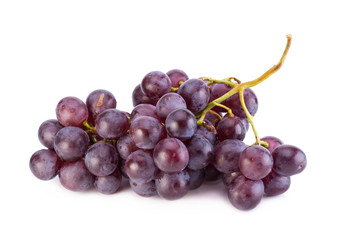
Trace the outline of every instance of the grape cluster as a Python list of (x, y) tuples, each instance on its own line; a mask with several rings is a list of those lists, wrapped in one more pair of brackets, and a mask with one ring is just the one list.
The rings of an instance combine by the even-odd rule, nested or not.
[[(175, 69), (166, 74), (158, 71), (150, 72), (134, 90), (132, 97), (134, 108), (131, 114), (116, 109), (117, 102), (113, 94), (105, 90), (96, 90), (89, 94), (85, 103), (76, 97), (64, 97), (56, 107), (56, 120), (51, 119), (42, 123), (38, 132), (39, 141), (47, 148), (35, 152), (30, 158), (30, 168), (34, 175), (42, 180), (49, 180), (58, 175), (61, 183), (65, 188), (75, 191), (84, 191), (93, 187), (98, 191), (105, 194), (115, 193), (121, 188), (122, 178), (128, 178), (132, 189), (138, 194), (146, 197), (157, 195), (165, 199), (174, 200), (182, 197), (189, 191), (200, 187), (203, 182), (222, 179), (231, 203), (238, 209), (246, 210), (254, 208), (261, 200), (263, 196), (272, 196), (284, 193), (290, 187), (290, 176), (301, 172), (306, 166), (306, 156), (297, 146), (285, 145), (277, 137), (266, 137), (261, 139), (262, 143), (267, 143), (266, 147), (259, 145), (246, 145), (243, 141), (249, 128), (249, 121), (236, 93), (221, 103), (232, 111), (231, 115), (227, 109), (216, 106), (206, 114), (203, 122), (198, 124), (199, 115), (210, 102), (230, 91), (231, 87), (221, 83), (209, 84), (203, 79), (189, 79), (185, 72)], [(258, 108), (258, 100), (252, 89), (246, 89), (244, 93), (245, 105), (251, 115), (255, 115)]]

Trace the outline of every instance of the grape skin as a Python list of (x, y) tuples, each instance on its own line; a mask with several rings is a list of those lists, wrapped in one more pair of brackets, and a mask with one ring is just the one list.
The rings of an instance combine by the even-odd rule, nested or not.
[(170, 137), (174, 137), (179, 139), (183, 141), (190, 139), (194, 134), (197, 128), (197, 121), (193, 113), (187, 109), (176, 109), (169, 114), (166, 119), (165, 124), (166, 129), (167, 133)]
[[(227, 106), (232, 109), (232, 112), (237, 116), (241, 118), (247, 118), (247, 117), (243, 109), (240, 101), (239, 94), (234, 94), (234, 95), (224, 101), (223, 104)], [(254, 91), (249, 88), (246, 88), (244, 92), (244, 101), (247, 108), (250, 114), (251, 115), (255, 115), (258, 109), (258, 101)]]
[(253, 145), (248, 147), (242, 152), (238, 161), (240, 172), (246, 177), (252, 180), (259, 180), (263, 178), (270, 173), (273, 166), (273, 159), (271, 153), (265, 148), (261, 146), (257, 145)]
[(188, 80), (188, 78), (187, 74), (183, 71), (179, 69), (174, 69), (167, 72), (166, 75), (168, 75), (172, 83), (172, 87), (177, 88), (179, 88), (180, 85), (179, 84), (180, 81), (184, 82)]
[(157, 178), (155, 179), (155, 183), (157, 191), (160, 197), (161, 197), (168, 200), (176, 200), (186, 195), (186, 194), (189, 190), (190, 181), (190, 177), (187, 171), (182, 171), (178, 173), (167, 173), (161, 172)]
[(186, 142), (186, 144), (189, 154), (189, 159), (188, 168), (192, 169), (193, 170), (199, 170), (206, 167), (208, 165), (213, 161), (214, 157), (214, 147), (204, 136), (195, 134), (191, 139)]
[(131, 187), (134, 192), (143, 197), (150, 197), (158, 194), (157, 193), (155, 182), (154, 180), (149, 182), (143, 183), (137, 183), (130, 179), (130, 181), (129, 182)]
[(215, 168), (213, 164), (209, 164), (205, 169), (205, 181), (208, 182), (214, 182), (218, 180), (222, 177), (222, 173)]
[(164, 172), (169, 173), (179, 172), (185, 169), (188, 164), (189, 160), (189, 153), (185, 145), (179, 140), (175, 138), (165, 138), (158, 143), (155, 148), (153, 154), (155, 164), (160, 170)]
[(152, 117), (144, 116), (143, 116), (136, 119), (131, 123), (130, 130), (130, 135), (135, 144), (138, 148), (145, 149), (153, 149), (158, 142), (163, 138), (166, 136), (164, 128), (158, 120)]
[(145, 183), (150, 181), (154, 179), (156, 175), (158, 170), (155, 165), (154, 162), (153, 158), (151, 154), (142, 150), (137, 150), (129, 155), (125, 163), (125, 170), (130, 179), (136, 182), (137, 183)]
[(116, 144), (116, 147), (121, 158), (123, 159), (127, 159), (128, 156), (133, 152), (139, 149), (131, 138), (129, 134), (128, 134), (124, 136), (120, 138), (119, 138)]
[(223, 173), (229, 173), (239, 171), (238, 164), (238, 160), (242, 151), (246, 148), (246, 146), (242, 141), (235, 139), (228, 139), (216, 145), (215, 150), (215, 156), (213, 164), (215, 168), (219, 171)]
[(278, 174), (274, 171), (271, 171), (266, 177), (262, 179), (262, 180), (264, 184), (264, 192), (266, 196), (274, 196), (279, 195), (285, 192), (289, 189), (291, 181), (290, 177), (286, 176), (282, 176)]
[(105, 176), (99, 176), (95, 177), (94, 186), (97, 191), (104, 194), (112, 194), (116, 192), (120, 189), (122, 181), (122, 175), (119, 169), (117, 168), (111, 175)]
[(263, 196), (264, 192), (264, 183), (260, 180), (251, 180), (242, 175), (241, 175), (234, 179), (228, 188), (228, 197), (233, 206), (241, 210), (249, 210), (255, 208), (260, 202)]
[(84, 191), (89, 189), (93, 186), (95, 178), (87, 169), (86, 167), (83, 159), (80, 159), (80, 160), (72, 162), (65, 162), (63, 166), (61, 168), (59, 172), (59, 176), (60, 182), (64, 187), (72, 191)]
[(271, 154), (278, 146), (283, 145), (283, 142), (278, 138), (271, 136), (266, 136), (268, 137), (264, 137), (259, 140), (264, 141), (268, 143), (269, 145), (267, 149), (268, 149)]
[(143, 93), (141, 89), (140, 85), (141, 84), (137, 85), (133, 91), (132, 95), (132, 99), (133, 105), (134, 107), (140, 104), (150, 104), (155, 105), (157, 103), (158, 99), (159, 98), (151, 98), (147, 96)]
[(147, 96), (151, 98), (159, 98), (163, 95), (171, 91), (171, 86), (172, 84), (170, 78), (165, 74), (159, 71), (154, 71), (149, 73), (143, 78), (143, 79), (140, 86), (143, 93)]
[(99, 114), (96, 119), (95, 123), (95, 127), (99, 136), (106, 139), (117, 139), (121, 137), (122, 136), (124, 136), (129, 128), (129, 124), (128, 119), (125, 113), (116, 109), (107, 109)]
[(200, 187), (203, 183), (205, 179), (205, 169), (194, 170), (187, 168), (186, 170), (188, 173), (190, 177), (189, 188), (189, 190), (194, 190)]
[(55, 151), (60, 158), (65, 161), (74, 161), (84, 156), (88, 148), (89, 142), (89, 138), (86, 132), (77, 127), (69, 126), (63, 128), (59, 130), (55, 137), (54, 143), (54, 147)]
[(57, 133), (63, 127), (58, 121), (54, 119), (50, 119), (43, 122), (40, 126), (38, 130), (38, 138), (41, 144), (48, 148), (49, 149), (54, 149), (54, 140)]
[(221, 141), (228, 139), (237, 139), (242, 141), (245, 138), (246, 130), (244, 125), (240, 118), (236, 116), (235, 116), (231, 118), (229, 117), (225, 117), (221, 120), (219, 122), (216, 128), (217, 132), (218, 139)]
[(117, 102), (114, 96), (111, 92), (101, 89), (99, 89), (94, 91), (89, 94), (86, 100), (86, 104), (88, 109), (89, 115), (89, 121), (93, 123), (99, 114), (105, 110), (113, 108), (116, 108)]
[(85, 158), (85, 164), (87, 168), (93, 175), (98, 176), (108, 176), (114, 172), (118, 165), (119, 158), (116, 150), (114, 146), (106, 142), (98, 142), (91, 146), (87, 152)]
[(294, 146), (290, 145), (282, 145), (278, 147), (273, 151), (272, 155), (274, 159), (274, 170), (279, 174), (283, 176), (289, 176), (297, 174), (301, 172), (305, 169), (307, 162), (306, 157), (303, 151), (300, 149)]
[(41, 180), (49, 180), (53, 178), (57, 175), (62, 163), (60, 159), (56, 154), (54, 151), (45, 149), (43, 149), (36, 152), (31, 156), (29, 166), (34, 176)]
[(59, 101), (59, 102), (56, 108), (56, 113), (57, 119), (60, 123), (61, 125), (66, 126), (74, 126), (78, 127), (82, 126), (83, 122), (88, 118), (88, 110), (86, 104), (78, 98), (74, 97), (66, 97)]
[(156, 105), (156, 112), (162, 122), (166, 122), (165, 121), (170, 112), (174, 110), (182, 108), (182, 109), (186, 109), (186, 103), (184, 99), (178, 94), (174, 93), (167, 93), (160, 98)]
[(187, 105), (187, 108), (194, 113), (200, 112), (201, 111), (205, 108), (208, 103), (210, 98), (210, 94), (208, 86), (202, 80), (198, 79), (190, 79), (183, 83), (178, 90), (178, 94), (180, 94), (184, 99)]
[(154, 105), (148, 104), (140, 104), (136, 106), (131, 113), (130, 118), (130, 122), (131, 122), (137, 118), (143, 116), (148, 116), (152, 117), (156, 119), (160, 119), (159, 118), (157, 114), (156, 108)]
[[(215, 133), (205, 127), (201, 125), (198, 125), (197, 129), (195, 133), (203, 136), (213, 145), (215, 145), (216, 144), (217, 136)], [(214, 127), (213, 126), (206, 118), (205, 120), (205, 124), (210, 127)]]

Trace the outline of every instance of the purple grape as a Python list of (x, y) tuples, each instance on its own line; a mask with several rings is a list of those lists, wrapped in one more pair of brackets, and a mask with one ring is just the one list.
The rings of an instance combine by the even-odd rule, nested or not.
[[(211, 87), (210, 98), (209, 102), (210, 102), (222, 96), (231, 90), (231, 88), (224, 84), (217, 83), (217, 84), (210, 85)], [(211, 109), (217, 112), (227, 112), (227, 110), (221, 107), (215, 106), (215, 107)], [(224, 104), (224, 102), (220, 103), (223, 104)]]
[(88, 171), (86, 167), (83, 159), (80, 159), (80, 160), (72, 162), (65, 162), (63, 166), (60, 168), (59, 175), (60, 183), (66, 188), (73, 191), (84, 191), (89, 189), (93, 186), (95, 177)]
[[(204, 137), (213, 145), (215, 145), (217, 137), (214, 132), (213, 132), (205, 127), (201, 125), (198, 125), (197, 129), (195, 133), (196, 134), (202, 135)], [(213, 126), (209, 121), (205, 119), (205, 124), (211, 127), (213, 127)]]
[(112, 194), (116, 192), (120, 189), (122, 181), (122, 175), (119, 169), (117, 168), (111, 175), (105, 176), (99, 176), (95, 177), (95, 179), (94, 186), (97, 191), (104, 194)]
[(260, 180), (251, 180), (242, 175), (241, 175), (234, 179), (228, 188), (228, 197), (233, 206), (241, 210), (249, 210), (255, 208), (260, 202), (263, 196), (264, 192), (264, 183)]
[(283, 142), (279, 139), (275, 137), (272, 136), (269, 136), (261, 138), (261, 141), (264, 141), (268, 143), (269, 145), (267, 149), (271, 154), (278, 146), (283, 145)]
[(208, 112), (207, 112), (205, 116), (205, 119), (204, 120), (209, 122), (215, 127), (217, 127), (217, 125), (221, 119), (219, 117), (212, 113)]
[(174, 137), (179, 139), (183, 141), (190, 139), (194, 134), (197, 128), (197, 121), (193, 113), (186, 109), (176, 109), (170, 113), (166, 119), (165, 124), (166, 129), (167, 133), (170, 137)]
[(174, 69), (172, 70), (171, 70), (166, 73), (169, 77), (172, 83), (172, 87), (177, 88), (179, 88), (180, 85), (179, 84), (180, 81), (184, 82), (188, 80), (188, 78), (187, 74), (183, 71), (179, 69)]
[(153, 72), (148, 73), (143, 79), (140, 86), (143, 93), (147, 96), (151, 98), (159, 98), (163, 95), (171, 91), (171, 86), (172, 84), (170, 78), (165, 74), (161, 72), (157, 71), (153, 71)]
[(114, 146), (106, 142), (98, 142), (91, 146), (87, 152), (85, 158), (85, 164), (87, 168), (93, 175), (98, 176), (108, 176), (114, 172), (118, 165), (119, 158), (116, 150)]
[(180, 94), (184, 99), (186, 103), (189, 110), (190, 110), (194, 113), (200, 112), (202, 110), (206, 107), (208, 103), (210, 98), (210, 94), (208, 86), (202, 80), (198, 79), (190, 79), (183, 83), (178, 90), (178, 94)]
[(282, 176), (278, 174), (274, 171), (271, 171), (266, 177), (262, 179), (262, 180), (264, 184), (264, 192), (266, 196), (274, 196), (279, 195), (285, 192), (289, 189), (291, 181), (289, 176)]
[(242, 122), (245, 128), (245, 134), (249, 129), (249, 123), (247, 118), (240, 118), (240, 119)]
[(95, 123), (95, 127), (99, 136), (106, 139), (116, 139), (122, 136), (124, 136), (129, 128), (129, 124), (128, 119), (125, 113), (116, 109), (107, 109), (100, 113), (97, 117)]
[(155, 183), (157, 191), (160, 197), (161, 197), (168, 200), (174, 200), (179, 199), (185, 195), (189, 191), (190, 177), (187, 171), (182, 171), (178, 173), (160, 173), (158, 177), (155, 179)]
[(88, 109), (89, 115), (89, 121), (93, 123), (99, 114), (105, 110), (109, 109), (116, 108), (117, 102), (114, 96), (111, 92), (101, 89), (99, 89), (94, 91), (89, 94), (86, 100), (86, 104)]
[(283, 176), (289, 176), (297, 174), (303, 171), (306, 166), (307, 162), (307, 160), (304, 152), (300, 149), (294, 146), (290, 145), (281, 145), (274, 150), (272, 154), (274, 161), (274, 170), (279, 174)]
[(245, 127), (243, 123), (239, 117), (235, 116), (231, 118), (229, 117), (225, 117), (221, 120), (219, 122), (216, 128), (217, 132), (218, 139), (221, 141), (228, 139), (237, 139), (242, 141), (245, 137), (246, 132)]
[(239, 171), (237, 172), (227, 173), (223, 174), (222, 179), (225, 186), (227, 189), (230, 186), (234, 179), (235, 179), (239, 176), (243, 174)]
[(57, 120), (59, 121), (61, 125), (66, 126), (74, 126), (78, 127), (82, 126), (82, 124), (88, 117), (88, 111), (87, 107), (85, 103), (79, 99), (75, 97), (65, 97), (57, 104), (56, 111)]
[(263, 178), (270, 173), (273, 166), (273, 159), (270, 152), (265, 148), (261, 146), (257, 145), (253, 145), (246, 148), (241, 154), (238, 162), (241, 173), (247, 178), (254, 180), (259, 180)]
[(137, 118), (143, 116), (147, 116), (152, 117), (156, 119), (159, 119), (158, 114), (157, 116), (156, 108), (154, 105), (148, 104), (140, 104), (136, 106), (131, 113), (130, 118), (130, 120), (131, 122)]
[(158, 143), (155, 148), (153, 154), (154, 161), (156, 166), (162, 171), (168, 173), (180, 172), (185, 169), (188, 164), (189, 160), (189, 153), (185, 145), (179, 140), (175, 138), (165, 138)]
[(117, 140), (116, 147), (120, 156), (122, 159), (126, 159), (131, 153), (139, 149), (131, 138), (129, 134), (128, 134)]
[(130, 179), (131, 179), (137, 183), (145, 183), (150, 181), (154, 179), (156, 174), (157, 174), (158, 170), (155, 165), (154, 162), (153, 158), (151, 154), (143, 150), (137, 150), (129, 155), (125, 163), (125, 170)]
[(51, 120), (44, 121), (40, 126), (38, 132), (38, 136), (40, 143), (49, 149), (54, 149), (54, 142), (55, 136), (60, 129), (64, 127), (56, 120), (55, 119), (51, 119)]
[(201, 135), (199, 135), (195, 134), (191, 139), (187, 141), (186, 145), (189, 153), (189, 159), (188, 168), (192, 169), (193, 170), (198, 170), (204, 168), (212, 162), (214, 158), (214, 147), (206, 138)]
[(165, 122), (166, 119), (170, 112), (177, 109), (186, 109), (186, 103), (185, 101), (179, 94), (175, 93), (167, 93), (160, 98), (156, 105), (156, 112), (159, 117), (161, 121)]
[[(225, 105), (231, 108), (233, 113), (237, 116), (241, 118), (247, 118), (247, 117), (241, 105), (239, 94), (234, 94), (234, 95), (227, 99), (223, 102), (224, 104)], [(250, 114), (254, 116), (257, 111), (258, 107), (258, 102), (257, 98), (255, 94), (252, 90), (248, 88), (249, 89), (245, 89), (244, 94), (244, 98), (245, 104)]]
[(126, 159), (119, 158), (118, 168), (119, 168), (122, 175), (124, 177), (127, 179), (129, 179), (129, 176), (127, 175), (125, 167)]
[(158, 142), (163, 138), (165, 137), (165, 130), (161, 123), (156, 119), (152, 117), (144, 116), (136, 119), (131, 123), (130, 130), (130, 135), (135, 144), (138, 148), (147, 149), (153, 149)]
[(150, 197), (156, 195), (157, 195), (156, 187), (155, 182), (154, 180), (146, 183), (137, 183), (130, 179), (129, 183), (133, 191), (139, 195), (145, 197)]
[(199, 188), (201, 186), (205, 179), (205, 169), (193, 170), (192, 170), (188, 168), (186, 170), (188, 173), (190, 177), (189, 190), (193, 190)]
[(63, 128), (59, 130), (55, 137), (54, 143), (54, 147), (55, 151), (60, 158), (65, 161), (74, 161), (84, 156), (88, 148), (89, 142), (89, 138), (85, 131), (77, 127), (69, 126)]
[(45, 149), (43, 149), (36, 152), (31, 156), (29, 165), (31, 170), (35, 177), (36, 177), (41, 180), (49, 180), (53, 178), (57, 175), (62, 163), (60, 159), (56, 154), (54, 151)]
[(208, 182), (214, 182), (218, 180), (222, 177), (222, 173), (217, 170), (214, 166), (213, 164), (209, 164), (205, 169), (205, 181)]
[(150, 104), (155, 105), (157, 103), (158, 99), (159, 98), (151, 98), (147, 96), (143, 93), (141, 89), (140, 85), (141, 84), (137, 85), (133, 91), (132, 95), (132, 99), (133, 105), (134, 107), (140, 104)]
[(242, 141), (235, 139), (228, 139), (216, 145), (215, 150), (215, 156), (213, 164), (215, 168), (219, 171), (223, 173), (229, 173), (239, 171), (238, 164), (238, 160), (242, 152), (246, 147), (246, 146)]

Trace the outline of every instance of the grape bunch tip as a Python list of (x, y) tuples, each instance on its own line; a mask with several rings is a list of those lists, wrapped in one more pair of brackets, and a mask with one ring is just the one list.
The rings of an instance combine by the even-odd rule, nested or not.
[[(231, 204), (241, 210), (249, 210), (255, 208), (264, 196), (274, 196), (286, 192), (290, 186), (290, 177), (303, 171), (306, 166), (307, 160), (303, 151), (297, 147), (284, 143), (277, 137), (269, 136), (260, 138), (254, 124), (253, 118), (258, 110), (258, 99), (251, 87), (260, 83), (280, 69), (290, 48), (292, 38), (289, 33), (285, 50), (279, 62), (258, 78), (247, 82), (240, 82), (235, 76), (219, 80), (206, 77), (190, 79), (184, 71), (177, 69), (170, 70), (166, 73), (155, 71), (146, 74), (140, 84), (136, 86), (132, 94), (133, 110), (129, 113), (116, 109), (117, 102), (113, 94), (107, 90), (99, 89), (90, 93), (85, 102), (75, 97), (66, 97), (60, 100), (56, 107), (56, 119), (45, 120), (40, 126), (38, 132), (39, 141), (45, 148), (34, 153), (30, 159), (30, 169), (35, 176), (42, 180), (50, 180), (57, 176), (64, 187), (73, 191), (85, 191), (93, 188), (104, 194), (113, 194), (120, 191), (123, 179), (128, 179), (131, 188), (136, 193), (144, 197), (157, 195), (168, 200), (176, 200), (186, 195), (188, 191), (199, 188), (204, 182), (216, 181), (221, 179)], [(255, 136), (255, 143), (248, 145), (243, 142), (250, 126)]]

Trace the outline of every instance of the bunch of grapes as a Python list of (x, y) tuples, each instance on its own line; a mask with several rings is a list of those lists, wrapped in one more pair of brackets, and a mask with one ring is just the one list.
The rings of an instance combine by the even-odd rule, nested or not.
[[(238, 209), (247, 210), (256, 207), (264, 196), (272, 196), (284, 193), (290, 187), (290, 176), (302, 172), (306, 165), (306, 156), (298, 147), (284, 144), (276, 137), (258, 138), (252, 119), (258, 108), (258, 101), (256, 95), (250, 88), (255, 82), (240, 83), (236, 78), (217, 80), (209, 78), (199, 78), (189, 79), (186, 73), (177, 69), (165, 73), (155, 71), (148, 73), (134, 90), (132, 96), (134, 108), (130, 114), (116, 109), (117, 101), (111, 92), (104, 90), (96, 90), (89, 94), (85, 102), (75, 97), (64, 97), (56, 107), (56, 119), (48, 120), (42, 123), (38, 132), (39, 141), (47, 148), (35, 152), (30, 158), (30, 169), (35, 176), (42, 180), (49, 180), (58, 175), (62, 186), (73, 191), (84, 191), (93, 187), (98, 191), (105, 194), (112, 194), (120, 190), (123, 178), (129, 179), (130, 186), (138, 194), (145, 197), (157, 195), (164, 199), (173, 200), (181, 198), (190, 190), (198, 189), (205, 181), (222, 180), (227, 191), (230, 202)], [(246, 145), (243, 141), (250, 125), (254, 129), (256, 144)], [(279, 64), (274, 66), (273, 73), (279, 68), (290, 44), (291, 37), (288, 37), (288, 46)], [(257, 79), (259, 83), (268, 76)]]

